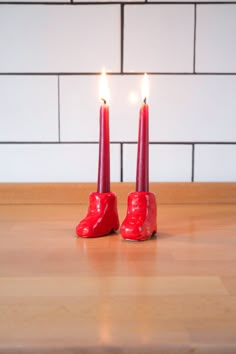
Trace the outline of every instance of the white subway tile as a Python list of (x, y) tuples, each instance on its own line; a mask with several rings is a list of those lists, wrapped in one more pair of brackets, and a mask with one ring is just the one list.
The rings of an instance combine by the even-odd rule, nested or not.
[[(97, 182), (98, 158), (98, 144), (83, 144), (79, 145), (73, 144), (19, 144), (21, 145), (13, 144), (9, 145), (0, 145), (0, 182)], [(120, 181), (120, 146), (117, 144), (111, 144), (111, 180), (115, 182)]]
[[(186, 142), (191, 141), (236, 141), (236, 122), (235, 118), (236, 104), (235, 96), (236, 88), (236, 76), (228, 76), (164, 75), (149, 75), (150, 89), (150, 140), (155, 142), (162, 141)], [(99, 81), (99, 76), (79, 76), (73, 77), (69, 76), (60, 78), (61, 84), (61, 136), (64, 141), (98, 141), (99, 107), (98, 91)], [(140, 89), (142, 76), (138, 75), (108, 76), (111, 97), (110, 102), (110, 131), (111, 141), (137, 141), (139, 108), (141, 104)], [(133, 105), (129, 101), (129, 96), (132, 91), (137, 95), (137, 100)]]
[(236, 141), (236, 122), (235, 118), (236, 104), (235, 96), (236, 88), (236, 76), (192, 76), (171, 76), (151, 78), (152, 82), (152, 89), (150, 99), (150, 134), (151, 140), (166, 141)]
[(104, 66), (111, 70), (119, 70), (120, 64), (120, 7), (115, 5), (106, 6), (92, 5), (75, 6), (71, 5), (65, 6), (59, 6), (1, 5), (0, 18), (0, 41), (1, 45), (0, 66), (0, 72), (80, 72), (98, 71)]
[(150, 134), (151, 140), (166, 141), (236, 141), (236, 122), (235, 118), (236, 104), (235, 96), (236, 88), (236, 76), (192, 76), (171, 76), (151, 78), (152, 82), (152, 89), (150, 97)]
[(173, 5), (150, 5), (142, 6), (136, 5), (125, 6), (125, 22), (124, 45), (124, 70), (128, 71), (145, 72), (143, 71), (156, 72), (193, 72), (193, 47), (194, 25), (194, 5)]
[[(149, 176), (150, 182), (154, 182), (158, 181), (165, 182), (191, 182), (192, 160), (192, 145), (149, 145), (149, 151), (150, 156), (149, 159)], [(123, 162), (124, 166), (123, 171), (123, 177), (124, 181), (131, 182), (135, 181), (136, 177), (137, 149), (137, 144), (124, 144), (123, 151)]]
[(197, 23), (196, 46), (196, 72), (221, 72), (225, 73), (230, 72), (236, 72), (236, 5), (224, 5), (211, 5), (197, 6)]
[(228, 144), (230, 145), (195, 145), (195, 163), (194, 180), (198, 182), (236, 182), (236, 145)]
[(99, 82), (98, 76), (62, 76), (60, 79), (60, 115), (61, 137), (61, 141), (98, 141), (99, 135), (98, 124), (99, 126), (99, 107), (100, 103), (99, 98)]
[(49, 76), (0, 76), (0, 141), (58, 141), (58, 90), (57, 77)]

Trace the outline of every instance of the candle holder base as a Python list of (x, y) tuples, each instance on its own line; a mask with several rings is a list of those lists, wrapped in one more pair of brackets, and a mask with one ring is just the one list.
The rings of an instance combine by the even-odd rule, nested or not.
[(144, 241), (150, 238), (157, 230), (157, 211), (156, 198), (154, 194), (149, 192), (133, 192), (128, 195), (128, 201), (127, 214), (121, 226), (120, 230), (122, 238), (128, 241)]
[(119, 221), (117, 209), (117, 199), (115, 194), (111, 192), (104, 193), (92, 192), (89, 197), (89, 205), (87, 214), (85, 218), (77, 225), (76, 230), (76, 235), (86, 238), (93, 238), (107, 235), (119, 229)]

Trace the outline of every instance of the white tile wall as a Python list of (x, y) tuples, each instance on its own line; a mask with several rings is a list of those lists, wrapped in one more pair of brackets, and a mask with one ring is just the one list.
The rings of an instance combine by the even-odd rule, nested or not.
[[(149, 177), (150, 181), (171, 182), (180, 182), (178, 181), (190, 182), (192, 173), (191, 169), (192, 151), (192, 145), (150, 145), (149, 154), (150, 154), (149, 161)], [(123, 158), (124, 164), (123, 175), (124, 181), (131, 182), (135, 181), (136, 177), (137, 144), (124, 144), (123, 149)]]
[[(141, 0), (124, 4), (123, 0), (113, 4), (113, 0), (100, 4), (98, 0), (96, 5), (88, 1), (73, 0), (77, 4), (57, 3), (52, 0), (45, 0), (45, 4), (35, 4), (35, 0), (26, 0), (27, 4), (17, 3), (7, 5), (0, 1), (0, 182), (57, 182), (96, 181), (97, 171), (98, 145), (92, 143), (98, 141), (99, 131), (99, 103), (98, 94), (99, 78), (97, 74), (104, 65), (111, 73), (108, 78), (110, 89), (110, 128), (111, 144), (112, 180), (119, 181), (121, 177), (121, 144), (123, 144), (123, 176), (125, 181), (134, 181), (136, 170), (136, 144), (138, 133), (138, 119), (141, 102), (140, 89), (142, 76), (137, 74), (149, 71), (150, 89), (150, 163), (150, 181), (190, 181), (194, 170), (194, 181), (236, 181), (235, 169), (236, 163), (236, 99), (236, 4), (225, 3), (205, 4), (184, 4), (176, 1), (163, 4), (146, 3)], [(192, 155), (192, 146), (195, 146), (195, 156)], [(129, 101), (131, 93), (134, 102)], [(38, 142), (33, 145), (26, 142)]]
[[(97, 178), (98, 152), (98, 144), (67, 144), (27, 144), (21, 145), (15, 144), (13, 145), (0, 145), (0, 166), (4, 166), (0, 171), (0, 182), (96, 182)], [(111, 144), (111, 181), (115, 182), (120, 180), (120, 168), (119, 145)]]
[(0, 141), (58, 141), (58, 102), (57, 77), (49, 76), (0, 76)]
[(141, 72), (145, 71), (154, 72), (192, 72), (193, 68), (193, 47), (194, 25), (194, 5), (183, 5), (179, 6), (175, 5), (156, 5), (138, 6), (131, 5), (125, 7), (125, 21), (124, 44), (124, 67), (125, 71), (134, 71)]
[(225, 73), (236, 72), (236, 5), (213, 5), (197, 6), (197, 33), (196, 44), (197, 42), (196, 51), (196, 68), (197, 72), (221, 72)]
[[(199, 76), (193, 75), (187, 76), (149, 75), (150, 87), (150, 141), (188, 142), (193, 141), (236, 141), (236, 122), (235, 118), (236, 106), (235, 94), (236, 90), (236, 76)], [(98, 111), (99, 107), (98, 90), (99, 76), (83, 77), (79, 76), (73, 77), (61, 77), (61, 136), (64, 141), (98, 141)], [(109, 76), (109, 83), (111, 95), (110, 104), (110, 113), (111, 141), (136, 141), (138, 132), (138, 116), (141, 103), (140, 90), (142, 77), (138, 75), (130, 76)], [(136, 94), (137, 100), (133, 105), (129, 99), (132, 92)]]
[(200, 182), (204, 181), (213, 182), (232, 182), (236, 181), (236, 145), (195, 145), (195, 180)]
[(104, 65), (111, 70), (119, 70), (120, 66), (120, 57), (119, 53), (120, 47), (120, 9), (118, 5), (108, 6), (100, 6), (96, 5), (86, 6), (52, 6), (20, 5), (16, 6), (8, 5), (1, 5), (0, 14), (0, 46), (1, 50), (0, 63), (0, 72), (51, 72), (100, 71)]

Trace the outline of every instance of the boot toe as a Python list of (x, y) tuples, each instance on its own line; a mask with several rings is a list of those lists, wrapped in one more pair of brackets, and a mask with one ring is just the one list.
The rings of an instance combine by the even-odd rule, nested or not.
[(121, 235), (125, 240), (140, 241), (144, 241), (148, 239), (152, 236), (155, 231), (155, 229), (150, 225), (151, 224), (146, 222), (142, 222), (141, 223), (140, 218), (137, 223), (134, 222), (130, 220), (124, 220), (124, 221), (121, 227)]
[(122, 237), (127, 240), (139, 240), (139, 239), (141, 235), (142, 227), (138, 225), (134, 224), (126, 223), (124, 222), (121, 227), (121, 231), (120, 229), (121, 235)]
[(78, 236), (85, 237), (93, 237), (95, 236), (94, 229), (94, 224), (91, 220), (86, 217), (86, 218), (79, 223), (76, 228), (76, 233)]

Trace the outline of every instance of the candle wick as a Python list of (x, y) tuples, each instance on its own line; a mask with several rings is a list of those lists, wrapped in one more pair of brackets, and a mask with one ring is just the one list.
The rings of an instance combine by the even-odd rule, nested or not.
[(100, 99), (102, 100), (105, 105), (106, 103), (106, 99), (102, 98)]
[(143, 101), (145, 105), (147, 102), (147, 98), (145, 97)]

